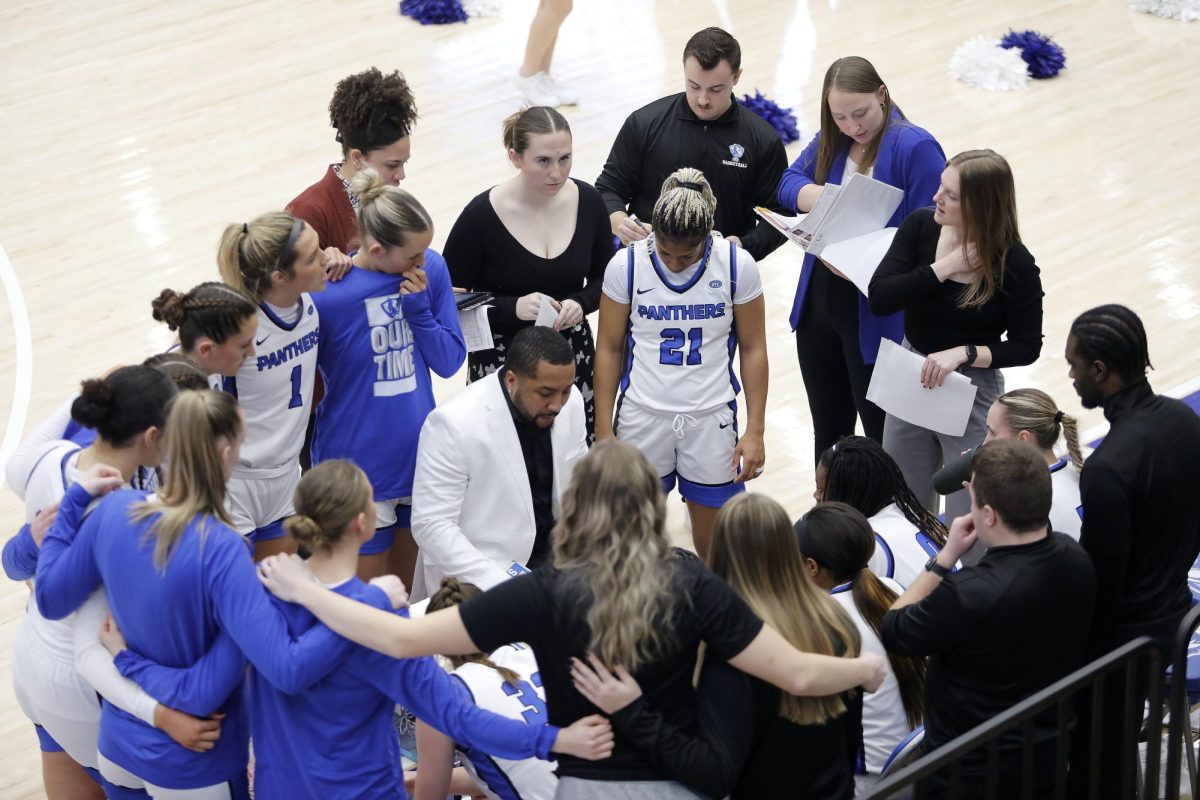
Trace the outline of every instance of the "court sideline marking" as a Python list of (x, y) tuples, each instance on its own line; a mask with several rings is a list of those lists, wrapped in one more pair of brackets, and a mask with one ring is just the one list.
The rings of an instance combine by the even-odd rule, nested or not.
[[(33, 364), (31, 331), (26, 303), (18, 278), (4, 248), (0, 244), (0, 281), (4, 288), (14, 328), (14, 339), (16, 347), (16, 364), (13, 397), (9, 418), (0, 447), (0, 466), (5, 466), (19, 444), (26, 420), (31, 397)], [(4, 484), (4, 474), (0, 472), (0, 489)]]

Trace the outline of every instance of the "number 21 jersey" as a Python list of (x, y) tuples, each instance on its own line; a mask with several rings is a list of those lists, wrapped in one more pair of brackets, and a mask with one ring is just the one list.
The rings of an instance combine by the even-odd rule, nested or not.
[(733, 306), (749, 302), (762, 295), (762, 286), (755, 261), (750, 255), (715, 232), (707, 240), (700, 262), (674, 274), (658, 260), (652, 246), (653, 238), (633, 243), (613, 257), (605, 271), (604, 293), (616, 302), (630, 307), (619, 396), (647, 409), (668, 413), (705, 412), (730, 403), (740, 390), (733, 368), (736, 339)]

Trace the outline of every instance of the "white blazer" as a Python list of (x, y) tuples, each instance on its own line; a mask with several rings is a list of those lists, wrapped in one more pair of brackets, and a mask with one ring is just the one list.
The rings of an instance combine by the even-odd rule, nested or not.
[[(471, 384), (428, 414), (420, 435), (412, 498), (412, 532), (419, 549), (412, 598), (420, 600), (436, 590), (444, 576), (453, 576), (487, 589), (506, 579), (512, 562), (525, 564), (532, 553), (536, 530), (531, 493), (524, 457), (500, 379), (495, 374)], [(585, 416), (582, 397), (575, 387), (551, 428), (554, 469), (552, 499), (556, 518), (562, 493), (569, 483), (574, 465), (587, 453)]]

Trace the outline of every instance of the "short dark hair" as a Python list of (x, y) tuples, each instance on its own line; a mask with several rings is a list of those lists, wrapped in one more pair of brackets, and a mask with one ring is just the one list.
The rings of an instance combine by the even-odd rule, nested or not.
[(530, 326), (517, 333), (508, 348), (504, 368), (505, 373), (511, 372), (521, 377), (535, 377), (539, 364), (543, 362), (558, 366), (574, 363), (575, 357), (571, 346), (563, 335), (546, 326)]
[(973, 458), (971, 470), (971, 486), (978, 506), (992, 506), (1004, 524), (1015, 532), (1030, 532), (1047, 526), (1051, 507), (1052, 491), (1050, 472), (1040, 451), (1031, 443), (1017, 439), (994, 440), (980, 447)]
[(1126, 383), (1133, 383), (1144, 379), (1147, 368), (1153, 368), (1149, 358), (1147, 336), (1142, 322), (1136, 313), (1123, 305), (1109, 304), (1090, 309), (1078, 316), (1072, 324), (1070, 334), (1075, 337), (1078, 353), (1088, 362), (1100, 361), (1119, 374)]
[(715, 69), (722, 59), (728, 61), (733, 72), (737, 72), (741, 66), (741, 52), (739, 42), (726, 31), (718, 27), (709, 27), (698, 32), (689, 39), (684, 49), (683, 58), (684, 63), (689, 56), (696, 58), (703, 70)]

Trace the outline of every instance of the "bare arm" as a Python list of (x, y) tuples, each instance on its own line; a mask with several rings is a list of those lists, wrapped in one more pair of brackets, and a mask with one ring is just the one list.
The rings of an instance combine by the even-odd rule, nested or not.
[(765, 412), (769, 374), (765, 328), (765, 302), (763, 296), (759, 296), (750, 302), (734, 305), (733, 316), (736, 325), (741, 376), (745, 394), (747, 410), (747, 427), (737, 446), (734, 455), (734, 469), (742, 469), (735, 482), (741, 483), (753, 479), (758, 476), (765, 463), (765, 448), (763, 439), (765, 431)]
[(802, 187), (796, 195), (796, 208), (799, 213), (808, 213), (813, 208), (824, 189), (824, 184), (813, 184)]
[(867, 654), (854, 658), (841, 658), (801, 652), (793, 647), (768, 625), (764, 625), (761, 631), (745, 649), (727, 662), (742, 671), (773, 684), (788, 693), (800, 696), (829, 696), (861, 685), (869, 691), (877, 689), (886, 674), (886, 662), (877, 655)]
[(450, 794), (455, 747), (451, 739), (424, 722), (418, 720), (416, 731), (416, 744), (420, 758), (412, 800), (444, 800)]
[(336, 633), (368, 648), (395, 658), (411, 658), (441, 653), (449, 655), (473, 653), (480, 651), (466, 631), (457, 607), (436, 612), (415, 620), (407, 619), (368, 606), (328, 590), (313, 580), (310, 572), (298, 556), (281, 555), (268, 558), (259, 564), (260, 578), (270, 591), (285, 600), (303, 605)]
[(612, 426), (614, 406), (621, 368), (625, 331), (629, 319), (630, 309), (629, 304), (620, 304), (603, 294), (600, 303), (600, 314), (599, 333), (596, 343), (596, 357), (593, 376), (597, 440), (613, 436)]

